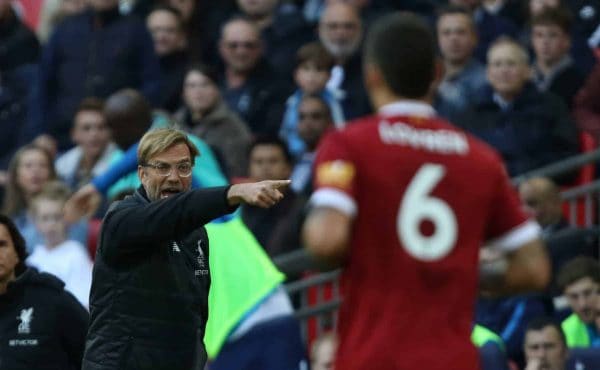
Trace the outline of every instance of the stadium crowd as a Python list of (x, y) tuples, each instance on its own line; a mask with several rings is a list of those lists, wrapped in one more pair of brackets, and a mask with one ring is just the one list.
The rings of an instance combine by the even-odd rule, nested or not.
[[(238, 215), (271, 259), (302, 248), (301, 228), (312, 189), (313, 165), (320, 140), (327, 132), (351, 125), (354, 119), (372, 113), (362, 77), (362, 41), (367, 30), (381, 15), (397, 10), (413, 11), (425, 18), (436, 32), (441, 80), (430, 91), (436, 113), (497, 149), (511, 178), (581, 153), (585, 143), (600, 141), (600, 3), (594, 0), (121, 0), (0, 0), (0, 180), (2, 203), (0, 233), (0, 369), (35, 368), (20, 360), (68, 364), (50, 368), (81, 368), (86, 320), (81, 308), (89, 309), (89, 295), (99, 222), (112, 202), (133, 193), (140, 184), (136, 174), (138, 141), (150, 128), (175, 127), (185, 132), (201, 153), (192, 170), (192, 187), (199, 188), (254, 181), (292, 179), (284, 200), (269, 209), (243, 204)], [(578, 172), (569, 171), (556, 176), (528, 178), (517, 187), (523, 206), (540, 225), (552, 263), (553, 281), (543, 294), (478, 298), (472, 341), (479, 347), (485, 369), (567, 370), (600, 365), (600, 272), (597, 237), (566, 221), (560, 190), (582, 183)], [(336, 338), (326, 333), (309, 352), (314, 369), (329, 369)], [(58, 301), (44, 328), (44, 338), (34, 343), (38, 309), (26, 311), (40, 299)], [(2, 247), (13, 244), (18, 262), (8, 272)], [(65, 317), (78, 317), (63, 329)], [(218, 364), (217, 350), (207, 354)], [(63, 212), (70, 197), (71, 210)], [(24, 293), (27, 303), (17, 302)]]

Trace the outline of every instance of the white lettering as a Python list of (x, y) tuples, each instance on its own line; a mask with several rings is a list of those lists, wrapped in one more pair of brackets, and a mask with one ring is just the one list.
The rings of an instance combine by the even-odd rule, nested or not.
[(22, 346), (37, 346), (38, 344), (38, 340), (36, 339), (12, 339), (10, 340), (9, 341), (9, 346), (13, 347)]
[(414, 148), (442, 154), (447, 154), (466, 155), (469, 150), (468, 142), (465, 134), (459, 132), (448, 130), (444, 130), (418, 129), (404, 123), (398, 122), (391, 124), (385, 120), (379, 123), (379, 132), (381, 140), (387, 144), (396, 144), (410, 146)]

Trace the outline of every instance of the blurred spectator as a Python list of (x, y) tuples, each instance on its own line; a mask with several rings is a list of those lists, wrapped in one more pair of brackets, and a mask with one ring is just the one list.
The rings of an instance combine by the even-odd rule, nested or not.
[(139, 88), (148, 99), (157, 104), (160, 96), (160, 71), (150, 35), (141, 21), (131, 16), (123, 16), (119, 15), (118, 0), (89, 0), (90, 8), (81, 14), (75, 15), (58, 25), (44, 49), (40, 69), (39, 102), (31, 107), (33, 116), (33, 132), (49, 134), (56, 139), (60, 150), (65, 150), (72, 146), (69, 136), (70, 123), (79, 102), (86, 96), (95, 96), (103, 98), (124, 87)]
[(260, 29), (265, 50), (264, 51), (265, 59), (283, 76), (288, 76), (291, 74), (297, 49), (302, 45), (314, 39), (314, 34), (295, 5), (289, 1), (277, 0), (236, 0), (238, 6), (242, 13)]
[(330, 128), (334, 127), (331, 113), (326, 101), (320, 95), (304, 95), (298, 109), (299, 113), (298, 132), (299, 137), (303, 142), (305, 146), (305, 150), (293, 168), (290, 179), (292, 180), (290, 187), (294, 192), (308, 197), (312, 192), (312, 185), (313, 175), (312, 171), (318, 145), (321, 139)]
[[(574, 26), (571, 35), (571, 54), (576, 64), (585, 75), (589, 72), (594, 64), (595, 59), (588, 43), (588, 39), (600, 21), (600, 2), (597, 0), (571, 0), (567, 1), (555, 0), (528, 0), (528, 8), (529, 22), (536, 16), (549, 8), (561, 8), (564, 10), (568, 9), (574, 16)], [(531, 28), (525, 27), (521, 32), (520, 40), (525, 44), (529, 43)]]
[[(245, 205), (241, 207), (241, 216), (243, 220), (270, 257), (292, 251), (300, 247), (299, 235), (300, 231), (300, 220), (306, 199), (289, 190), (281, 202), (268, 209)], [(252, 144), (249, 150), (249, 176), (251, 181), (276, 180), (288, 179), (291, 173), (292, 165), (292, 158), (284, 142), (277, 138), (259, 137)]]
[(573, 114), (580, 129), (592, 135), (596, 141), (596, 143), (600, 142), (600, 99), (597, 98), (600, 96), (600, 63), (597, 63), (593, 70), (587, 78), (583, 86), (576, 96), (574, 105)]
[(222, 247), (211, 249), (210, 258), (211, 291), (209, 298), (209, 316), (204, 340), (209, 358), (214, 359), (209, 366), (209, 370), (255, 370), (308, 369), (305, 345), (302, 341), (300, 326), (294, 315), (292, 304), (282, 284), (286, 277), (273, 265), (255, 238), (237, 216), (226, 220), (218, 219), (206, 225), (211, 244)]
[(560, 189), (550, 178), (536, 177), (527, 180), (520, 184), (519, 189), (520, 198), (525, 208), (536, 220), (542, 228), (543, 237), (547, 237), (556, 232), (570, 227), (562, 212), (562, 200), (560, 194)]
[(529, 322), (525, 333), (524, 348), (526, 363), (525, 370), (566, 370), (566, 361), (568, 354), (568, 350), (566, 345), (565, 336), (560, 327), (552, 319), (544, 317), (538, 317)]
[(569, 53), (571, 45), (571, 15), (561, 8), (548, 8), (534, 16), (531, 22), (531, 42), (535, 55), (535, 60), (533, 64), (533, 80), (540, 91), (549, 91), (560, 97), (571, 111), (574, 97), (583, 84), (585, 76), (575, 64)]
[(190, 46), (189, 51), (193, 63), (202, 61), (212, 65), (218, 61), (218, 57), (216, 41), (219, 37), (221, 27), (237, 10), (235, 0), (205, 1), (191, 0), (158, 0), (178, 10), (182, 17), (185, 31)]
[(104, 105), (102, 101), (96, 98), (86, 98), (80, 104), (75, 114), (71, 131), (71, 139), (76, 146), (58, 157), (55, 163), (57, 174), (73, 191), (88, 183), (94, 177), (104, 172), (107, 168), (111, 157), (117, 146), (111, 142), (111, 134), (107, 126), (103, 111)]
[(329, 332), (320, 336), (313, 342), (310, 353), (311, 369), (314, 370), (333, 370), (337, 345), (337, 339), (335, 333)]
[(217, 83), (217, 77), (213, 69), (205, 65), (195, 65), (188, 68), (183, 88), (183, 97), (184, 105), (177, 112), (174, 117), (184, 130), (197, 136), (203, 140), (220, 154), (224, 161), (224, 170), (229, 177), (242, 177), (247, 175), (247, 153), (251, 138), (250, 132), (246, 125), (223, 101)]
[(363, 36), (363, 26), (357, 10), (354, 6), (343, 2), (334, 2), (325, 8), (319, 22), (318, 30), (321, 43), (334, 58), (335, 64), (331, 72), (331, 76), (326, 87), (340, 96), (344, 116), (348, 121), (371, 112), (370, 104), (365, 89), (362, 77), (362, 59), (360, 51), (360, 47)]
[(170, 112), (174, 112), (179, 106), (181, 102), (181, 94), (185, 70), (190, 62), (187, 38), (183, 28), (183, 22), (180, 14), (176, 9), (169, 6), (159, 6), (151, 11), (146, 19), (146, 23), (154, 42), (154, 49), (159, 59), (161, 74), (161, 93), (160, 106)]
[(518, 33), (518, 29), (516, 25), (512, 23), (509, 19), (504, 18), (501, 13), (490, 12), (490, 7), (482, 6), (482, 0), (449, 0), (450, 4), (464, 7), (472, 12), (477, 29), (478, 41), (475, 51), (475, 56), (482, 62), (486, 61), (488, 50), (497, 38), (501, 36), (506, 36), (517, 37)]
[[(507, 38), (501, 38), (490, 47), (488, 55), (487, 76), (490, 86), (486, 87), (477, 102), (463, 114), (457, 115), (457, 123), (467, 130), (480, 137), (498, 150), (505, 162), (509, 175), (515, 176), (576, 154), (578, 150), (577, 130), (564, 103), (554, 95), (544, 92), (538, 92), (537, 88), (530, 82), (530, 70), (526, 51), (516, 42)], [(571, 178), (561, 178), (561, 182), (569, 182)]]
[(20, 66), (37, 62), (39, 55), (39, 43), (35, 35), (18, 17), (13, 9), (11, 0), (0, 0), (0, 74), (14, 69)]
[(331, 76), (330, 72), (334, 64), (334, 61), (325, 48), (319, 42), (312, 42), (301, 47), (298, 51), (296, 58), (296, 67), (294, 73), (294, 77), (297, 87), (296, 92), (287, 99), (286, 105), (286, 109), (279, 135), (286, 143), (291, 153), (295, 158), (299, 158), (306, 149), (304, 141), (299, 136), (298, 128), (299, 120), (299, 106), (303, 97), (307, 94), (316, 94), (321, 96), (325, 101), (333, 115), (333, 119), (337, 127), (343, 127), (345, 121), (342, 109), (339, 103), (336, 92), (331, 90), (326, 87), (327, 82)]
[(508, 370), (508, 361), (506, 357), (504, 344), (501, 338), (494, 332), (480, 325), (475, 324), (472, 332), (471, 339), (473, 343), (478, 349), (481, 363), (480, 365), (482, 370)]
[(71, 294), (64, 290), (62, 281), (49, 274), (38, 273), (36, 269), (26, 267), (24, 262), (27, 257), (24, 241), (13, 222), (6, 215), (0, 215), (0, 267), (0, 298), (2, 302), (0, 309), (0, 335), (4, 342), (0, 350), (3, 369), (20, 370), (45, 369), (80, 369), (81, 365), (89, 317), (86, 311)]
[(485, 67), (472, 56), (478, 39), (474, 22), (471, 14), (462, 7), (451, 6), (440, 11), (437, 21), (437, 36), (438, 44), (444, 63), (444, 76), (438, 87), (435, 102), (436, 111), (442, 116), (452, 120), (457, 112), (464, 111), (474, 99), (486, 83)]
[(80, 13), (85, 9), (86, 4), (86, 0), (44, 0), (40, 14), (40, 19), (37, 31), (37, 35), (42, 43), (46, 42), (56, 26), (66, 18), (66, 17)]
[[(437, 0), (405, 0), (401, 1), (371, 0), (334, 0), (338, 2), (345, 2), (357, 8), (361, 17), (363, 24), (367, 28), (382, 15), (386, 13), (394, 10), (394, 6), (401, 10), (418, 12), (421, 14), (432, 14), (434, 6), (431, 3)], [(334, 2), (329, 0), (304, 0), (303, 12), (305, 17), (309, 23), (313, 24), (318, 22), (326, 6)]]
[[(5, 172), (8, 166), (8, 163), (16, 150), (25, 143), (23, 128), (26, 122), (28, 86), (26, 79), (21, 78), (19, 71), (14, 71), (6, 73), (0, 71), (0, 131), (2, 134), (0, 137), (0, 171)], [(4, 173), (3, 178), (0, 183), (4, 184), (6, 181)]]
[(518, 27), (521, 27), (525, 21), (524, 3), (520, 0), (482, 0), (482, 6), (488, 13), (502, 17), (510, 21)]
[(543, 301), (533, 296), (525, 295), (503, 298), (480, 298), (477, 303), (475, 322), (480, 325), (482, 325), (496, 333), (500, 336), (505, 345), (507, 357), (518, 364), (524, 363), (523, 350), (523, 340), (526, 326), (529, 321), (535, 317), (546, 314), (546, 307)]
[(289, 93), (288, 88), (282, 82), (282, 77), (278, 76), (264, 58), (264, 46), (261, 40), (259, 28), (251, 21), (240, 18), (234, 18), (226, 23), (223, 27), (219, 43), (219, 51), (225, 65), (224, 74), (220, 83), (225, 102), (247, 123), (252, 133), (257, 134), (276, 135), (279, 129), (283, 113), (285, 98)]
[[(7, 187), (2, 209), (2, 213), (9, 215), (14, 221), (25, 240), (27, 251), (31, 252), (34, 246), (42, 242), (42, 238), (36, 228), (31, 215), (28, 211), (31, 201), (43, 188), (46, 182), (57, 179), (53, 163), (53, 158), (42, 148), (32, 145), (26, 145), (18, 150), (10, 161)], [(87, 238), (87, 228), (84, 222), (72, 225), (69, 229), (69, 239), (75, 239), (84, 244)]]
[[(527, 180), (520, 184), (519, 189), (520, 198), (527, 212), (535, 218), (542, 228), (542, 236), (546, 242), (546, 246), (552, 265), (553, 276), (557, 275), (564, 265), (580, 255), (593, 256), (597, 253), (597, 238), (593, 236), (586, 230), (578, 229), (569, 225), (562, 212), (562, 201), (559, 188), (550, 178), (536, 177)], [(562, 293), (553, 281), (548, 291), (552, 297), (559, 297)], [(564, 307), (559, 299), (554, 301), (555, 309), (560, 310)]]
[(64, 219), (63, 209), (69, 195), (69, 188), (59, 182), (51, 182), (46, 184), (41, 192), (32, 199), (30, 210), (36, 226), (42, 237), (42, 243), (35, 246), (33, 252), (26, 260), (27, 265), (37, 268), (40, 272), (47, 272), (56, 276), (64, 282), (66, 290), (72, 293), (85, 308), (89, 310), (89, 298), (92, 276), (92, 263), (85, 246), (79, 242), (67, 238), (67, 225)]
[(566, 338), (566, 343), (569, 348), (576, 347), (581, 347), (585, 348), (589, 347), (600, 348), (600, 329), (597, 325), (597, 320), (600, 315), (598, 308), (598, 300), (600, 300), (600, 265), (597, 260), (587, 257), (579, 257), (566, 264), (559, 273), (557, 277), (557, 284), (566, 297), (570, 307), (573, 312), (569, 317), (562, 322), (561, 326)]

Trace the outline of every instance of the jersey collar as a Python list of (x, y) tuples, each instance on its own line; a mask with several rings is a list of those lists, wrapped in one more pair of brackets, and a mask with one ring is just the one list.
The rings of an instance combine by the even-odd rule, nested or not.
[(402, 115), (411, 116), (432, 117), (436, 115), (434, 108), (429, 104), (420, 101), (412, 100), (404, 100), (387, 104), (379, 108), (378, 113), (384, 116), (397, 116)]

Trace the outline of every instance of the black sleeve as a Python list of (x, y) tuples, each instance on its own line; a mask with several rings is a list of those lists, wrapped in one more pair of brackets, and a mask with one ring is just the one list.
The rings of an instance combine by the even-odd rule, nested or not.
[(100, 249), (108, 259), (146, 249), (154, 245), (181, 237), (216, 218), (233, 212), (236, 208), (228, 205), (226, 197), (229, 186), (193, 190), (174, 195), (168, 198), (146, 204), (120, 208), (108, 214), (104, 222), (101, 238)]
[(66, 291), (61, 292), (57, 325), (60, 331), (60, 338), (62, 346), (68, 358), (72, 369), (79, 369), (81, 368), (86, 336), (89, 322), (89, 315), (85, 308), (81, 305), (73, 295)]

